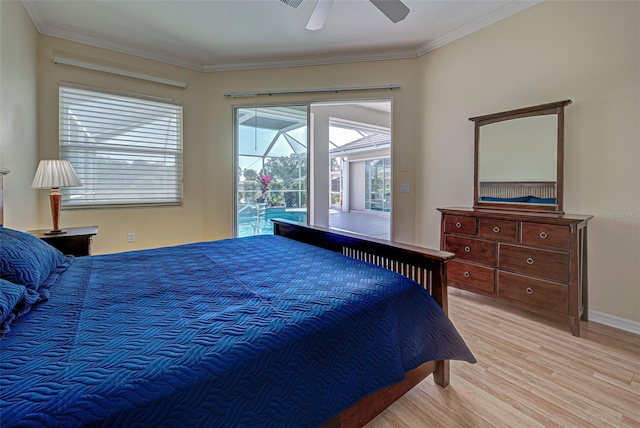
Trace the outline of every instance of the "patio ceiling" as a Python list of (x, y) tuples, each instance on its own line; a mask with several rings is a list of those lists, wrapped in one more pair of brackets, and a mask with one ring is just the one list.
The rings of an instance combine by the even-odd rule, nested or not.
[[(306, 157), (307, 123), (306, 109), (302, 109), (298, 106), (292, 107), (253, 107), (241, 108), (238, 113), (239, 137), (240, 144), (239, 156), (254, 157), (256, 166), (262, 167), (262, 162), (268, 158), (296, 155)], [(330, 154), (334, 157), (344, 153), (386, 147), (390, 146), (390, 131), (379, 127), (345, 121), (338, 118), (330, 119), (329, 134)], [(245, 169), (250, 166), (244, 165)]]

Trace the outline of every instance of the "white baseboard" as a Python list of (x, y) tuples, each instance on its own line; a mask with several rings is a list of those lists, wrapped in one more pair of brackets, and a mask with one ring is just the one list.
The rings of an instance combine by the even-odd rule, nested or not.
[(589, 322), (594, 322), (629, 332), (640, 335), (640, 322), (627, 319), (601, 312), (589, 310), (588, 314), (589, 318)]

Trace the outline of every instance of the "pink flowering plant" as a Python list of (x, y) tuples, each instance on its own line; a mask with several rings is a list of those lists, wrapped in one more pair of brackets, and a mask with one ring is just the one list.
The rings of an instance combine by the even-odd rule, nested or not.
[(264, 174), (260, 176), (260, 183), (261, 189), (263, 196), (269, 190), (273, 181), (271, 177), (266, 174)]
[(258, 202), (262, 202), (269, 203), (269, 190), (273, 183), (273, 179), (267, 174), (261, 174), (258, 181), (259, 181), (261, 192), (261, 196), (258, 200)]

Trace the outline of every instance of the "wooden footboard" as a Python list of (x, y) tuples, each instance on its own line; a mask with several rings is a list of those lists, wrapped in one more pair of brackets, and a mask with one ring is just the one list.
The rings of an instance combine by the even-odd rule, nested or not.
[[(445, 252), (370, 238), (354, 234), (332, 231), (326, 228), (306, 225), (286, 220), (274, 219), (274, 234), (338, 252), (347, 256), (374, 264), (401, 274), (417, 282), (427, 289), (444, 311), (448, 314), (446, 263), (454, 258), (454, 254)], [(433, 373), (435, 383), (445, 388), (449, 383), (449, 361), (433, 361), (425, 363), (417, 368), (406, 373), (405, 379), (366, 397), (325, 424), (324, 427), (359, 427), (363, 426), (426, 377)]]

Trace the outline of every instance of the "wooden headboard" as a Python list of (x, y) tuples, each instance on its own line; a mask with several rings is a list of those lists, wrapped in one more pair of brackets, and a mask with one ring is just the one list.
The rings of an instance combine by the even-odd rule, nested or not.
[(3, 224), (3, 181), (4, 175), (8, 174), (10, 171), (6, 169), (0, 169), (0, 226), (4, 225)]

